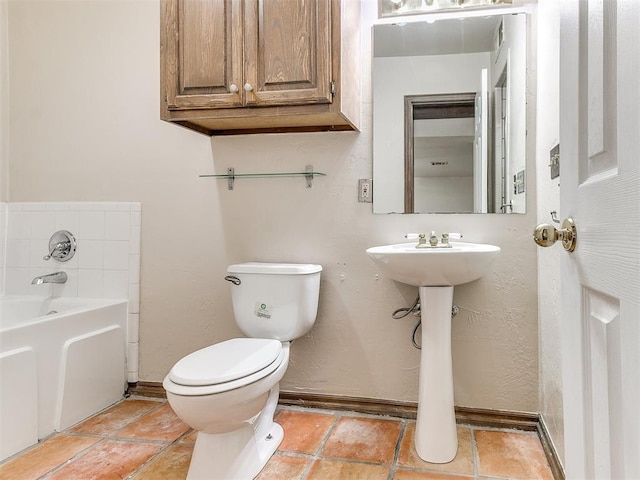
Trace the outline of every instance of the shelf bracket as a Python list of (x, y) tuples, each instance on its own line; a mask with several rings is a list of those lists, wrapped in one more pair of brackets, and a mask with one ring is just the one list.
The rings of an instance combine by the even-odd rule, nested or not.
[(233, 190), (234, 188), (235, 174), (235, 169), (233, 168), (228, 168), (227, 170), (228, 186), (228, 190)]
[(311, 188), (312, 186), (314, 174), (313, 171), (313, 166), (311, 165), (306, 165), (305, 175), (307, 186), (307, 188)]

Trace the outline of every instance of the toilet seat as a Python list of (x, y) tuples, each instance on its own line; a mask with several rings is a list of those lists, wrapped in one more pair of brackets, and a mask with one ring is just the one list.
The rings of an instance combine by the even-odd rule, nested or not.
[(277, 369), (283, 359), (282, 345), (280, 341), (272, 339), (236, 338), (219, 343), (199, 350), (188, 355), (176, 363), (163, 382), (165, 389), (170, 392), (179, 395), (205, 395), (224, 392), (244, 386), (257, 381), (267, 376)]

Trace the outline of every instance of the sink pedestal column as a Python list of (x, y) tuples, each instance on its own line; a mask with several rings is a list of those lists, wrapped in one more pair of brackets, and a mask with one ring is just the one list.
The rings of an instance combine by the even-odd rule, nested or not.
[(451, 343), (451, 317), (453, 293), (453, 285), (443, 287), (419, 287), (421, 311), (422, 345), (419, 378), (419, 392), (416, 428), (414, 440), (416, 451), (423, 460), (433, 463), (448, 463), (456, 456), (458, 446), (453, 394)]

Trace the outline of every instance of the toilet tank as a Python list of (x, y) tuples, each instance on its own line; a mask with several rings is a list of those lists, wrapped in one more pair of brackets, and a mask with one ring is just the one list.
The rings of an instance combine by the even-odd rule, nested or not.
[(297, 264), (249, 262), (228, 266), (226, 279), (231, 282), (233, 308), (236, 322), (246, 336), (256, 338), (271, 338), (283, 341), (289, 341), (305, 335), (312, 327), (316, 319), (319, 295), (321, 266), (312, 264)]

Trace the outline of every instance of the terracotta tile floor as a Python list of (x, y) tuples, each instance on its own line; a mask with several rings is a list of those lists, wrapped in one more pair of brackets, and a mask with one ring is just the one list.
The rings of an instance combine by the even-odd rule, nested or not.
[[(258, 476), (259, 480), (431, 480), (495, 479), (540, 480), (553, 479), (539, 440), (534, 433), (458, 426), (459, 449), (456, 458), (448, 464), (429, 464), (418, 457), (412, 444), (415, 421), (343, 412), (281, 407), (275, 416), (285, 431), (285, 437), (278, 450)], [(99, 479), (170, 480), (185, 479), (196, 434), (178, 419), (165, 401), (132, 398), (123, 401), (65, 431), (54, 435), (0, 464), (0, 478), (13, 480), (46, 479), (80, 480)]]

